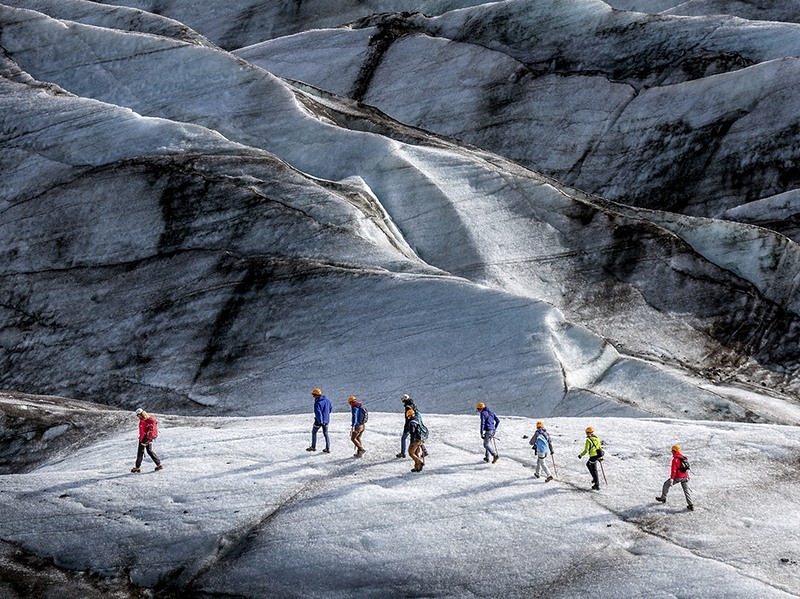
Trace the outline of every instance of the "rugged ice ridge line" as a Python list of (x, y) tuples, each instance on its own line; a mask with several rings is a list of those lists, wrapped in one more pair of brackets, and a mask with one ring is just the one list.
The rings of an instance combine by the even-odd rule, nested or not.
[[(571, 3), (566, 9), (582, 16), (570, 22), (561, 12), (561, 4), (536, 3), (535, 8), (512, 2), (478, 7), (433, 19), (399, 15), (380, 16), (361, 24), (367, 30), (350, 28), (303, 33), (242, 49), (236, 53), (274, 73), (346, 95), (354, 94), (400, 121), (487, 148), (573, 186), (625, 203), (715, 218), (729, 208), (790, 189), (798, 183), (790, 166), (796, 157), (797, 101), (787, 90), (796, 86), (800, 37), (798, 26), (711, 18), (683, 19), (611, 12), (601, 3)], [(597, 41), (584, 45), (587, 35)], [(624, 44), (625, 56), (616, 51)], [(549, 28), (541, 22), (559, 23)]]

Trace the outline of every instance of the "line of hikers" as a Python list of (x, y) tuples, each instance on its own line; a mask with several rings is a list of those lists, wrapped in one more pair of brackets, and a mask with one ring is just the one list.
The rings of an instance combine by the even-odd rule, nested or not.
[[(406, 457), (406, 442), (410, 441), (408, 448), (408, 454), (414, 462), (413, 472), (422, 472), (425, 458), (428, 454), (424, 444), (429, 432), (422, 421), (422, 417), (412, 399), (408, 395), (404, 395), (400, 398), (404, 406), (405, 422), (403, 432), (401, 436), (401, 451), (396, 455), (397, 459)], [(332, 404), (318, 387), (311, 392), (314, 399), (314, 423), (312, 429), (312, 441), (307, 451), (311, 452), (316, 451), (318, 430), (322, 429), (325, 442), (325, 447), (322, 451), (330, 454), (330, 439), (328, 431), (332, 409)], [(354, 457), (361, 458), (366, 451), (363, 446), (361, 439), (370, 413), (355, 396), (350, 396), (347, 401), (351, 409), (351, 440), (355, 448)]]
[[(409, 395), (405, 394), (401, 397), (405, 419), (401, 440), (400, 452), (396, 454), (397, 458), (406, 458), (406, 444), (409, 440), (408, 455), (415, 462), (411, 472), (422, 472), (428, 452), (425, 445), (429, 432), (416, 405)], [(536, 430), (529, 443), (538, 456), (533, 477), (538, 478), (544, 473), (546, 484), (557, 476), (552, 440), (542, 421), (536, 423)], [(675, 484), (681, 484), (689, 511), (694, 509), (689, 481), (689, 463), (677, 444), (671, 447), (673, 457), (669, 477), (663, 484), (661, 494), (655, 498), (658, 502), (665, 503), (670, 489)], [(155, 471), (163, 468), (157, 455), (153, 452), (152, 445), (158, 434), (157, 420), (141, 408), (135, 411), (139, 421), (139, 441), (136, 463), (131, 472), (139, 473), (145, 449), (156, 465)], [(325, 441), (324, 453), (331, 453), (331, 446), (328, 428), (333, 405), (318, 387), (310, 392), (314, 400), (314, 419), (311, 442), (306, 451), (312, 452), (316, 451), (318, 433), (321, 428)], [(495, 436), (501, 419), (482, 402), (478, 402), (475, 409), (480, 413), (480, 434), (483, 441), (485, 462), (495, 463), (500, 459)], [(605, 477), (602, 442), (595, 434), (594, 428), (590, 426), (585, 429), (586, 439), (583, 450), (577, 457), (581, 459), (588, 454), (587, 466), (592, 478), (592, 490), (600, 490), (599, 473)], [(361, 458), (366, 452), (362, 443), (362, 438), (370, 413), (354, 395), (347, 399), (351, 410), (351, 440), (355, 448), (354, 457)], [(547, 463), (547, 456), (551, 458), (553, 469), (552, 473)]]

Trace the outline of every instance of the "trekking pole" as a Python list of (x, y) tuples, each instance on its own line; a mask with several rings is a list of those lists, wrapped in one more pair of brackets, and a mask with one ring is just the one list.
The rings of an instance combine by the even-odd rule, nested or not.
[(608, 482), (605, 473), (603, 464), (603, 460), (599, 460), (600, 464), (601, 470), (605, 484), (608, 485)]
[(554, 471), (554, 475), (557, 477), (558, 476), (557, 469), (553, 454), (551, 452), (551, 458), (553, 466)]

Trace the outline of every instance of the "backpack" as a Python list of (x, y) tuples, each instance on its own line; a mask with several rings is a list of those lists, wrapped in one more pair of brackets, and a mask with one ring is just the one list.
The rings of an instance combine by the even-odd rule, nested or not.
[(417, 419), (418, 429), (420, 437), (420, 439), (423, 443), (426, 439), (427, 440), (429, 432), (427, 428), (421, 421), (422, 420)]
[(155, 439), (159, 436), (158, 426), (158, 422), (156, 418), (151, 416), (147, 423), (146, 432), (147, 438), (151, 439)]
[(368, 410), (362, 405), (359, 409), (360, 417), (360, 424), (366, 424), (368, 420), (369, 414)]
[(685, 456), (681, 456), (680, 459), (680, 464), (682, 464), (678, 467), (678, 471), (684, 473), (689, 471), (690, 469), (690, 465), (688, 460)]

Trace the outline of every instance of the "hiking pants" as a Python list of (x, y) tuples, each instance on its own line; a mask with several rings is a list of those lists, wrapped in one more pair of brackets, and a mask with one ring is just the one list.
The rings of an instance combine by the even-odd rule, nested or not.
[(363, 453), (364, 451), (361, 441), (361, 437), (363, 433), (365, 428), (365, 424), (360, 424), (353, 427), (351, 434), (351, 439), (358, 453)]
[(540, 474), (540, 469), (542, 470), (546, 477), (550, 477), (551, 473), (546, 461), (549, 454), (550, 453), (546, 451), (542, 452), (537, 451), (537, 461), (535, 471), (535, 475), (538, 477)]
[(599, 459), (595, 456), (596, 457), (590, 457), (586, 465), (592, 477), (593, 481), (593, 486), (600, 487), (598, 469), (598, 463)]
[(666, 480), (662, 488), (662, 497), (666, 499), (668, 493), (671, 487), (675, 484), (680, 483), (681, 485), (688, 505), (693, 505), (692, 494), (689, 484), (689, 478), (687, 477), (683, 479), (671, 479)]
[(486, 430), (484, 433), (484, 440), (485, 456), (487, 459), (490, 455), (495, 456), (497, 455), (496, 450), (492, 447), (492, 443), (494, 439), (495, 434), (496, 430)]
[(421, 468), (424, 461), (421, 456), (422, 452), (422, 444), (421, 440), (415, 440), (410, 443), (409, 450), (409, 455), (414, 461), (414, 468), (418, 470)]
[(143, 459), (145, 449), (150, 457), (157, 466), (160, 465), (160, 460), (153, 450), (152, 447), (153, 443), (152, 439), (145, 445), (139, 442), (138, 447), (136, 462), (135, 466), (138, 468), (141, 466)]
[(312, 431), (312, 447), (316, 448), (317, 433), (321, 427), (322, 429), (326, 444), (326, 449), (330, 449), (330, 441), (328, 431), (328, 423), (316, 423), (315, 421)]

